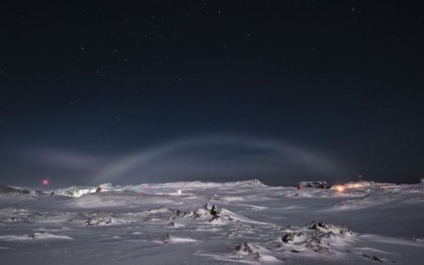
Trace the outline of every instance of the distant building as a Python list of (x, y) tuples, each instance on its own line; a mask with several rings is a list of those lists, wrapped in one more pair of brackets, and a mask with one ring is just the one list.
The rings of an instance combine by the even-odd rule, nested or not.
[(328, 189), (330, 188), (330, 185), (326, 182), (328, 181), (303, 181), (299, 183), (299, 187), (304, 188), (302, 187), (311, 188)]

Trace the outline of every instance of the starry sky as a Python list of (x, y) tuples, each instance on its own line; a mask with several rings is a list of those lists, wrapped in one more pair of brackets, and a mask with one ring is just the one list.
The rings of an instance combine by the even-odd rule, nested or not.
[(294, 185), (302, 180), (355, 181), (360, 174), (363, 179), (401, 183), (414, 183), (424, 176), (424, 50), (424, 4), (420, 1), (238, 1), (234, 0), (174, 1), (2, 1), (0, 12), (1, 41), (0, 46), (0, 183), (36, 187), (46, 177), (53, 186), (94, 185), (106, 182), (121, 184), (191, 180), (214, 181), (230, 181), (257, 178), (269, 185)]

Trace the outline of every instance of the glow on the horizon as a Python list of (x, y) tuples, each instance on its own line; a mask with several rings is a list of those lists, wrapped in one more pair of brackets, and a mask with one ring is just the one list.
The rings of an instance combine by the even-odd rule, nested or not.
[(339, 174), (341, 169), (338, 164), (320, 153), (313, 152), (287, 143), (265, 139), (248, 137), (215, 135), (217, 136), (210, 136), (187, 138), (177, 140), (146, 150), (125, 157), (120, 160), (101, 169), (95, 177), (100, 181), (113, 181), (120, 179), (136, 178), (140, 182), (147, 179), (151, 181), (163, 176), (168, 180), (174, 180), (178, 177), (193, 176), (203, 179), (215, 176), (246, 176), (250, 174), (277, 175), (283, 172), (294, 175), (300, 171), (314, 172), (325, 174)]

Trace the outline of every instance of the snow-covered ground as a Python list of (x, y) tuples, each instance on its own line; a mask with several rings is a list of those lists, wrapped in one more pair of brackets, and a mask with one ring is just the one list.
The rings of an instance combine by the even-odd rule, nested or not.
[(41, 192), (29, 189), (0, 185), (0, 264), (199, 264), (420, 264), (424, 264), (424, 183), (412, 185), (399, 185), (368, 182), (352, 183), (330, 189), (303, 188), (299, 191), (292, 187), (269, 187), (256, 180), (225, 183), (185, 182), (131, 186), (101, 185), (101, 192), (96, 192), (98, 187), (74, 187)]

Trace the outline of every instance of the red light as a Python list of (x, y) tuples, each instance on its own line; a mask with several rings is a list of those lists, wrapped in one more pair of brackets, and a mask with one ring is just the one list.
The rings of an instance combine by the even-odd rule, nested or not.
[(43, 180), (42, 183), (42, 185), (45, 185), (43, 186), (48, 185), (49, 181), (48, 183), (48, 180)]

